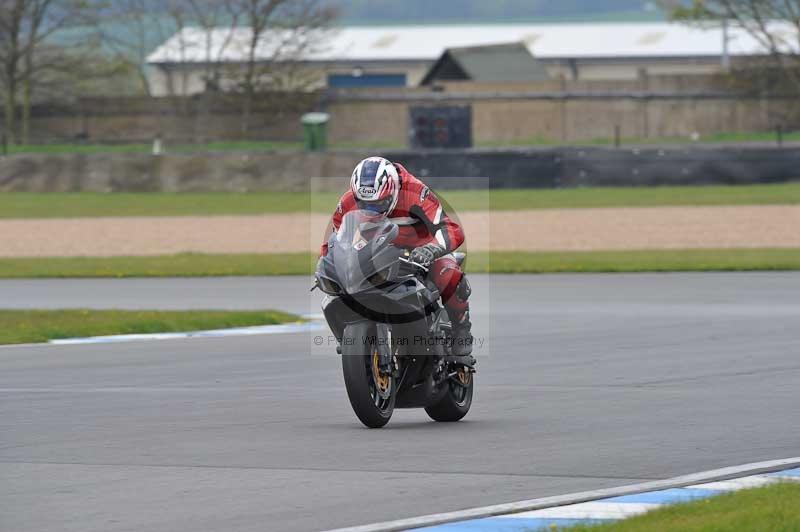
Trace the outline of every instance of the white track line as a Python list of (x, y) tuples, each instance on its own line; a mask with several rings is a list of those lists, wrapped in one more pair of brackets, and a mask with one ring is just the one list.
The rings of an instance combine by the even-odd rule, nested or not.
[(645, 503), (619, 503), (587, 502), (573, 505), (562, 506), (526, 512), (505, 515), (501, 517), (520, 519), (544, 518), (589, 519), (601, 519), (618, 520), (644, 513), (662, 506), (661, 504)]
[(778, 478), (760, 475), (731, 480), (714, 482), (687, 486), (689, 488), (705, 489), (723, 491), (734, 491), (742, 489), (761, 487), (779, 481)]
[(305, 323), (295, 323), (237, 328), (173, 333), (137, 334), (101, 336), (93, 337), (52, 340), (47, 343), (54, 345), (71, 345), (114, 343), (124, 342), (182, 339), (189, 338), (209, 338), (280, 334), (295, 333), (316, 331), (323, 329), (323, 324), (316, 322), (309, 322)]
[(0, 344), (0, 350), (8, 350), (28, 348), (54, 347), (68, 345), (82, 345), (126, 342), (199, 338), (228, 337), (279, 334), (289, 334), (305, 332), (312, 332), (327, 329), (321, 314), (309, 314), (302, 317), (311, 321), (300, 323), (293, 323), (248, 327), (187, 332), (142, 334), (116, 335), (51, 340), (45, 343)]

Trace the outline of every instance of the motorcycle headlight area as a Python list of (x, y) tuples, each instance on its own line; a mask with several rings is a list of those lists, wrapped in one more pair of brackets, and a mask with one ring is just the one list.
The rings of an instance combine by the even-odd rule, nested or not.
[(377, 287), (383, 285), (391, 280), (396, 276), (395, 269), (392, 265), (375, 273), (367, 278), (367, 283), (372, 286)]
[(336, 295), (341, 294), (342, 290), (340, 285), (334, 281), (330, 279), (325, 277), (319, 276), (318, 278), (320, 289), (325, 293), (331, 295)]
[(386, 271), (382, 271), (372, 275), (366, 280), (369, 284), (376, 287), (381, 285), (387, 282)]

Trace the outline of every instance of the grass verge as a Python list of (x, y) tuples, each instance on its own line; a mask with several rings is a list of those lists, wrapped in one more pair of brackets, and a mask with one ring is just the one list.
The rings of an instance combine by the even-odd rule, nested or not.
[(262, 311), (135, 311), (71, 309), (67, 310), (0, 310), (0, 344), (34, 343), (57, 339), (108, 335), (177, 332), (276, 324), (301, 320), (296, 316), (281, 312), (268, 310)]
[(686, 271), (751, 271), (800, 270), (800, 249), (759, 248), (755, 249), (713, 249), (657, 250), (597, 251), (575, 252), (510, 252), (470, 253), (468, 270), (475, 272), (508, 273), (569, 273), (675, 272)]
[(124, 257), (65, 257), (43, 258), (0, 258), (0, 278), (106, 278), (139, 277), (199, 277), (293, 275), (310, 274), (316, 262), (316, 257), (308, 253), (285, 254), (232, 254), (228, 255), (206, 254), (189, 254)]
[[(45, 144), (23, 145), (8, 145), (8, 154), (36, 153), (51, 154), (73, 154), (120, 153), (152, 153), (153, 147), (152, 143), (134, 143), (130, 144)], [(223, 141), (200, 144), (172, 144), (167, 141), (164, 145), (164, 149), (169, 152), (184, 153), (225, 151), (265, 151), (288, 150), (300, 150), (303, 146), (301, 142), (259, 141)]]
[[(137, 153), (152, 153), (153, 143), (109, 144), (52, 143), (54, 144), (11, 145), (7, 147), (9, 154), (33, 153), (54, 154)], [(303, 143), (299, 141), (221, 141), (191, 144), (170, 142), (168, 138), (163, 145), (167, 153), (184, 153), (238, 151), (254, 152), (283, 150), (296, 151), (303, 149)], [(718, 133), (702, 136), (695, 141), (687, 137), (668, 137), (648, 138), (626, 137), (621, 139), (623, 145), (717, 144), (724, 143), (777, 143), (777, 134), (774, 130), (764, 132), (746, 132)], [(519, 139), (511, 141), (478, 141), (475, 146), (498, 148), (528, 146), (557, 146), (564, 145), (563, 140), (539, 136)], [(402, 142), (372, 141), (355, 141), (353, 142), (335, 142), (330, 144), (330, 149), (353, 150), (408, 149), (407, 145)], [(570, 144), (576, 146), (614, 146), (614, 137), (606, 137), (571, 141)], [(800, 142), (800, 131), (784, 131), (783, 142)]]
[(660, 532), (669, 531), (692, 532), (757, 531), (786, 532), (800, 530), (800, 483), (790, 483), (786, 482), (755, 489), (749, 489), (692, 502), (665, 507), (645, 514), (620, 521), (601, 525), (587, 526), (583, 525), (560, 529), (566, 532)]
[[(0, 193), (0, 219), (142, 216), (233, 215), (301, 212), (332, 212), (339, 197), (338, 193), (315, 194), (312, 200), (306, 192), (261, 192), (253, 193)], [(559, 189), (529, 189), (465, 190), (443, 191), (440, 196), (456, 211), (491, 210), (522, 210), (556, 208), (749, 205), (782, 204), (800, 204), (800, 183), (767, 185)]]
[[(680, 145), (699, 145), (763, 143), (778, 145), (778, 138), (776, 130), (765, 132), (718, 133), (702, 136), (695, 140), (689, 137), (666, 137), (650, 138), (624, 137), (620, 139), (622, 148), (633, 146)], [(512, 147), (558, 146), (565, 145), (561, 139), (547, 138), (539, 136), (509, 141), (488, 141), (478, 142), (478, 146), (495, 148)], [(615, 139), (611, 136), (572, 141), (568, 144), (574, 146), (615, 146)], [(783, 131), (782, 136), (782, 142), (800, 142), (800, 131)]]
[[(174, 143), (167, 139), (161, 145), (165, 153), (251, 152), (294, 151), (300, 151), (304, 149), (304, 143), (300, 141), (218, 141), (206, 143)], [(153, 142), (145, 143), (111, 144), (56, 144), (9, 145), (7, 149), (9, 154), (91, 154), (114, 153), (129, 153), (152, 154), (153, 148)], [(381, 150), (385, 149), (402, 150), (408, 148), (404, 142), (371, 141), (361, 142), (334, 142), (329, 145), (329, 149), (340, 150)]]
[[(550, 273), (573, 272), (595, 273), (612, 272), (721, 271), (800, 270), (800, 249), (724, 249), (561, 252), (470, 252), (466, 270), (473, 273)], [(0, 278), (88, 278), (237, 276), (310, 275), (317, 260), (314, 254), (296, 253), (292, 254), (265, 254), (221, 255), (187, 254), (145, 257), (9, 258), (0, 259)]]

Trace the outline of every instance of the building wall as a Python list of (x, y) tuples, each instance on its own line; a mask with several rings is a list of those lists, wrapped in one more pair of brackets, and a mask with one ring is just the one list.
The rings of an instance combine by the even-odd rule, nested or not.
[(352, 143), (382, 145), (405, 145), (407, 141), (408, 115), (408, 104), (401, 102), (343, 102), (330, 105), (328, 109), (331, 116), (329, 127), (330, 141), (342, 144)]
[[(304, 90), (317, 90), (327, 86), (327, 78), (329, 74), (351, 75), (356, 69), (364, 74), (402, 74), (406, 76), (406, 85), (411, 88), (418, 85), (433, 61), (409, 61), (407, 62), (333, 63), (310, 64), (298, 70), (299, 81), (297, 88)], [(201, 65), (188, 65), (155, 66), (149, 69), (148, 78), (151, 94), (156, 97), (190, 95), (202, 93), (206, 90), (207, 69)], [(236, 76), (231, 74), (242, 66), (230, 65), (220, 70), (221, 79), (220, 84), (223, 88), (231, 86)]]
[[(669, 75), (704, 76), (720, 72), (721, 68), (719, 58), (689, 58), (669, 60), (651, 58), (631, 59), (620, 58), (599, 60), (577, 60), (571, 65), (568, 61), (543, 59), (550, 77), (554, 79), (597, 81), (605, 80), (626, 81), (639, 79), (643, 74), (654, 76)], [(325, 87), (328, 74), (350, 74), (356, 69), (366, 74), (405, 74), (408, 87), (417, 87), (434, 61), (414, 61), (354, 62), (313, 63), (306, 66), (302, 75), (304, 89), (317, 89)], [(189, 65), (152, 68), (149, 77), (151, 92), (156, 96), (197, 94), (205, 91), (204, 74), (207, 70), (201, 65)], [(228, 72), (239, 67), (230, 64), (222, 70)], [(173, 88), (170, 92), (170, 77)]]
[[(689, 138), (695, 133), (706, 136), (723, 132), (730, 133), (773, 130), (782, 120), (780, 111), (786, 102), (755, 99), (738, 100), (731, 98), (654, 98), (648, 99), (614, 98), (591, 99), (575, 97), (562, 99), (538, 99), (448, 100), (447, 105), (471, 104), (473, 116), (473, 138), (476, 145), (494, 145), (548, 142), (557, 143), (613, 139), (618, 128), (622, 138), (646, 139), (651, 138)], [(333, 143), (358, 144), (375, 143), (378, 138), (383, 145), (407, 145), (409, 106), (432, 104), (424, 101), (400, 102), (349, 102), (335, 103), (330, 106), (332, 116), (330, 139)]]
[(319, 95), (315, 93), (264, 95), (254, 103), (249, 123), (245, 132), (242, 101), (220, 96), (209, 96), (154, 98), (141, 97), (121, 98), (86, 98), (68, 106), (33, 106), (31, 122), (31, 140), (35, 143), (86, 142), (95, 143), (150, 143), (158, 136), (168, 144), (248, 139), (275, 141), (296, 141), (302, 138), (300, 116), (318, 105)]
[(178, 68), (172, 68), (152, 67), (148, 73), (148, 81), (151, 94), (156, 97), (162, 97), (174, 95), (191, 95), (204, 92), (206, 88), (203, 69), (198, 67)]
[(655, 76), (704, 76), (716, 74), (722, 70), (719, 58), (698, 59), (688, 58), (671, 60), (642, 58), (637, 60), (622, 59), (616, 60), (577, 60), (571, 66), (568, 62), (560, 61), (545, 61), (551, 78), (558, 79), (596, 81), (606, 80), (627, 81), (639, 79), (644, 75)]
[(410, 106), (471, 104), (473, 117), (473, 138), (477, 145), (523, 144), (538, 141), (561, 143), (613, 138), (618, 126), (623, 137), (638, 138), (688, 137), (694, 133), (707, 134), (773, 130), (778, 125), (786, 126), (786, 100), (762, 98), (742, 98), (726, 92), (724, 79), (695, 76), (673, 76), (621, 81), (575, 81), (555, 80), (531, 83), (446, 83), (437, 92), (426, 88), (391, 89), (261, 95), (255, 103), (248, 129), (243, 128), (242, 102), (224, 95), (183, 98), (127, 98), (85, 99), (65, 108), (35, 107), (31, 125), (34, 142), (86, 141), (91, 142), (150, 142), (158, 135), (168, 143), (243, 139), (297, 141), (302, 139), (300, 116), (307, 111), (324, 109), (330, 113), (329, 140), (339, 146), (407, 146)]
[(431, 61), (413, 61), (409, 62), (365, 63), (340, 63), (324, 65), (319, 68), (321, 72), (320, 75), (321, 86), (325, 86), (324, 82), (328, 74), (341, 74), (350, 75), (356, 68), (366, 74), (387, 74), (398, 73), (406, 75), (406, 87), (414, 87), (418, 86), (428, 69), (434, 63)]

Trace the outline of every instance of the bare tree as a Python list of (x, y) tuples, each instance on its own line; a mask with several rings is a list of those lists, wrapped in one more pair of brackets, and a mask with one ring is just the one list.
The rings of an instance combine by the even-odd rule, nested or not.
[(302, 79), (300, 64), (304, 58), (325, 40), (325, 29), (336, 16), (336, 11), (320, 0), (229, 0), (234, 10), (242, 13), (242, 23), (247, 28), (245, 38), (237, 43), (244, 56), (243, 66), (232, 75), (242, 98), (242, 133), (246, 136), (249, 132), (254, 101), (259, 93), (271, 90), (298, 89)]
[[(116, 0), (105, 4), (98, 21), (104, 44), (111, 50), (116, 59), (136, 72), (142, 94), (152, 95), (148, 76), (146, 59), (155, 46), (165, 41), (174, 35), (180, 39), (189, 14), (189, 0)], [(185, 46), (179, 46), (180, 50), (184, 50)]]
[(223, 57), (238, 27), (242, 12), (241, 5), (229, 0), (187, 0), (193, 19), (202, 30), (203, 50), (203, 80), (207, 89), (219, 90)]
[[(102, 13), (103, 39), (118, 59), (128, 65), (137, 72), (143, 94), (152, 95), (148, 71), (147, 58), (158, 45), (169, 44), (169, 53), (179, 67), (164, 70), (167, 92), (171, 95), (185, 94), (188, 81), (186, 69), (180, 67), (191, 58), (197, 58), (199, 53), (203, 54), (202, 67), (204, 71), (203, 79), (212, 86), (219, 77), (220, 56), (224, 53), (228, 42), (238, 24), (240, 13), (232, 0), (117, 0), (108, 3)], [(223, 43), (216, 42), (221, 35)]]
[(661, 4), (669, 11), (674, 19), (691, 23), (706, 23), (714, 21), (742, 29), (760, 44), (766, 56), (770, 57), (772, 69), (778, 71), (794, 90), (800, 92), (800, 0), (662, 0)]
[[(56, 34), (71, 27), (86, 24), (91, 7), (90, 2), (79, 0), (0, 0), (0, 80), (3, 89), (5, 130), (11, 142), (27, 142), (29, 136), (30, 110), (33, 93), (37, 82), (46, 72), (69, 71), (73, 65), (80, 62), (80, 46), (69, 47), (66, 42), (54, 43)], [(21, 129), (17, 119), (17, 107), (22, 103)]]

